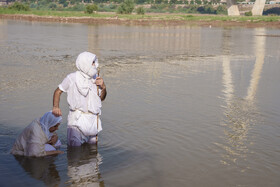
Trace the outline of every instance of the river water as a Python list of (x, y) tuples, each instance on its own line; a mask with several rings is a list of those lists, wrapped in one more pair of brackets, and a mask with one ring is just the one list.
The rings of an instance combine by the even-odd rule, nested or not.
[[(0, 170), (0, 186), (146, 186), (280, 186), (280, 72), (280, 30), (265, 28), (215, 28), (184, 25), (180, 26), (89, 25), (85, 24), (48, 23), (0, 20)], [(60, 101), (63, 115), (63, 122), (58, 132), (64, 154), (53, 157), (39, 158), (14, 157), (9, 152), (17, 136), (32, 120), (41, 116), (52, 108), (52, 93), (67, 74), (76, 71), (75, 60), (78, 54), (84, 51), (90, 51), (98, 55), (101, 68), (101, 75), (104, 79), (108, 90), (107, 99), (103, 102), (102, 117), (103, 130), (99, 136), (98, 147), (86, 145), (79, 148), (66, 148), (66, 131), (68, 107), (65, 93)]]

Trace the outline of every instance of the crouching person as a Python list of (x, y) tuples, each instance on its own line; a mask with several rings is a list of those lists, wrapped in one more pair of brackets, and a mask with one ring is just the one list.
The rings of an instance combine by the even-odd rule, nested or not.
[(40, 119), (35, 119), (32, 123), (28, 125), (18, 137), (15, 142), (11, 151), (11, 154), (17, 155), (41, 157), (42, 156), (59, 154), (63, 153), (62, 151), (58, 150), (53, 150), (49, 151), (45, 149), (46, 144), (50, 143), (50, 141), (52, 138), (53, 134), (58, 128), (61, 122), (62, 118), (63, 117), (57, 117), (50, 112), (46, 112)]

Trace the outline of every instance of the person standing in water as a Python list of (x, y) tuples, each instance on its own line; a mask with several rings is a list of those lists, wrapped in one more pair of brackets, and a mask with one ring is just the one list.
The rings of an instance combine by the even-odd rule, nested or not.
[(61, 110), (59, 107), (60, 96), (62, 92), (67, 92), (67, 99), (69, 106), (68, 122), (67, 131), (67, 144), (70, 146), (80, 146), (84, 143), (91, 143), (89, 144), (97, 143), (97, 134), (102, 130), (101, 121), (99, 117), (101, 114), (101, 103), (105, 98), (107, 94), (106, 87), (104, 82), (102, 78), (97, 76), (98, 61), (97, 56), (89, 52), (84, 52), (79, 54), (76, 60), (76, 66), (78, 71), (72, 73), (67, 76), (58, 87), (55, 91), (53, 97), (53, 107), (52, 111), (54, 115), (58, 116), (62, 116)]

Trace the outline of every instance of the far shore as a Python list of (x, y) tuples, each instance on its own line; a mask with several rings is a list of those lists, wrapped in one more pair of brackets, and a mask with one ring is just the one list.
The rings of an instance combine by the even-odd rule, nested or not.
[(280, 28), (280, 16), (276, 16), (276, 19), (269, 21), (269, 16), (265, 16), (265, 18), (259, 17), (255, 17), (235, 16), (237, 17), (210, 15), (195, 15), (173, 14), (154, 14), (156, 13), (145, 14), (144, 16), (136, 15), (122, 15), (106, 13), (98, 13), (98, 16), (73, 16), (45, 15), (23, 14), (19, 14), (0, 14), (0, 19), (5, 19), (22, 20), (44, 22), (51, 22), (74, 23), (101, 24), (109, 24), (132, 25), (168, 25), (172, 26), (181, 25), (206, 26), (211, 27), (249, 27), (254, 28), (259, 27)]

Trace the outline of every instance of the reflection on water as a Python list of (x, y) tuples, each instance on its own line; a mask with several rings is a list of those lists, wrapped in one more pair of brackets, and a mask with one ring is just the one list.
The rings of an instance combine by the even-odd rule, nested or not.
[(45, 157), (41, 158), (31, 157), (18, 156), (14, 156), (15, 158), (25, 171), (26, 172), (33, 178), (44, 182), (45, 185), (50, 186), (56, 186), (60, 184), (60, 177), (58, 172), (54, 163), (55, 159), (54, 157)]
[(136, 26), (132, 27), (128, 26), (124, 26), (110, 25), (106, 27), (101, 27), (94, 25), (88, 25), (88, 45), (89, 51), (94, 51), (97, 55), (101, 55), (100, 51), (111, 51), (112, 54), (119, 55), (126, 55), (130, 53), (139, 55), (141, 53), (155, 53), (164, 54), (168, 56), (168, 52), (170, 55), (175, 53), (179, 54), (187, 52), (188, 53), (198, 53), (201, 49), (201, 28), (197, 27), (193, 28), (189, 26), (177, 26), (155, 27), (154, 26), (148, 27)]
[[(256, 29), (255, 30), (255, 48), (256, 60), (253, 71), (252, 70), (250, 85), (249, 85), (247, 94), (246, 99), (249, 101), (254, 102), (256, 93), (258, 88), (259, 80), (260, 79), (263, 66), (264, 62), (265, 48), (265, 38), (266, 37), (261, 36), (267, 34), (266, 33), (264, 28), (258, 28)], [(258, 35), (262, 35), (260, 36)]]
[[(234, 87), (234, 83), (232, 74), (231, 70), (231, 66), (229, 54), (225, 54), (223, 58), (223, 81), (224, 87), (223, 91), (225, 99), (224, 113), (225, 117), (223, 124), (225, 126), (226, 144), (216, 143), (216, 144), (224, 149), (226, 153), (221, 161), (224, 164), (228, 164), (240, 162), (240, 158), (246, 160), (247, 154), (249, 151), (248, 144), (250, 144), (248, 137), (248, 132), (251, 127), (256, 123), (258, 116), (258, 109), (256, 105), (255, 97), (258, 90), (258, 86), (264, 62), (265, 37), (260, 37), (257, 35), (264, 35), (266, 30), (258, 28), (255, 31), (255, 45), (256, 59), (255, 64), (253, 70), (251, 74), (251, 78), (249, 86), (247, 90), (247, 95), (243, 98), (236, 95)], [(242, 173), (243, 172), (250, 167), (247, 166), (245, 169), (245, 167), (241, 168)], [(230, 41), (225, 41), (225, 46), (228, 42)]]
[(88, 185), (93, 186), (104, 186), (103, 180), (102, 182), (101, 180), (101, 176), (99, 170), (99, 166), (102, 162), (102, 158), (100, 154), (98, 153), (96, 145), (85, 144), (80, 147), (68, 147), (67, 150), (68, 170), (67, 174), (70, 179), (66, 183), (76, 186), (84, 186)]
[(7, 22), (6, 20), (0, 20), (0, 46), (4, 45), (3, 44), (2, 41), (4, 41), (7, 36), (6, 26)]
[[(280, 160), (279, 141), (280, 79), (279, 72), (280, 64), (279, 37), (266, 37), (273, 35), (280, 35), (279, 30), (271, 29), (196, 27), (187, 25), (177, 26), (150, 26), (98, 25), (28, 22), (5, 20), (0, 20), (0, 159), (0, 186), (38, 185), (81, 186), (248, 186), (279, 186), (279, 166)], [(61, 99), (61, 107), (64, 118), (58, 134), (64, 146), (64, 154), (42, 161), (38, 159), (16, 159), (8, 153), (16, 137), (36, 116), (40, 116), (52, 107), (52, 93), (67, 74), (76, 71), (75, 62), (78, 53), (86, 50), (99, 54), (102, 75), (108, 88), (108, 96), (103, 104), (102, 117), (104, 129), (101, 133), (97, 151), (96, 147), (88, 145), (77, 148), (66, 149), (66, 123), (69, 107), (64, 93)], [(39, 164), (44, 165), (46, 169), (32, 167)], [(9, 183), (9, 178), (16, 175), (18, 178)]]

